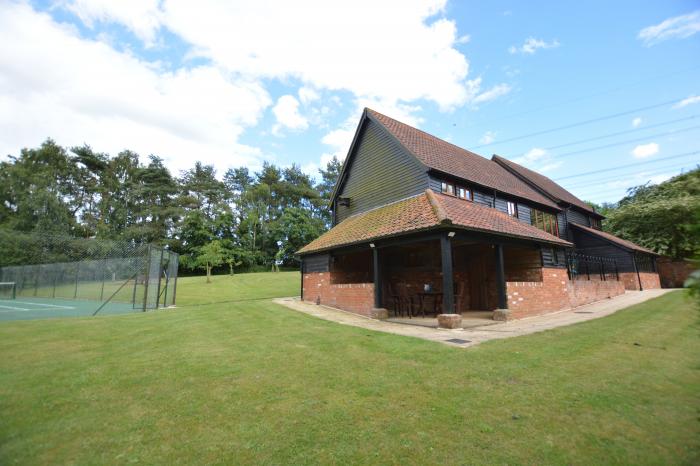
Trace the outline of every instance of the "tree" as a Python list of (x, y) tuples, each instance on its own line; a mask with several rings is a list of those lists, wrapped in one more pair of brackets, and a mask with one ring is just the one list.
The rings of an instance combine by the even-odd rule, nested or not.
[(697, 253), (700, 246), (700, 240), (694, 227), (700, 216), (700, 168), (678, 176), (658, 185), (645, 185), (630, 189), (629, 194), (619, 202), (617, 207), (608, 211), (606, 220), (603, 225), (605, 230), (674, 259), (680, 259), (692, 257)]
[(211, 283), (211, 272), (212, 268), (221, 265), (225, 259), (225, 252), (220, 241), (218, 240), (214, 240), (207, 244), (198, 248), (197, 254), (195, 258), (195, 263), (197, 266), (206, 270), (206, 283)]

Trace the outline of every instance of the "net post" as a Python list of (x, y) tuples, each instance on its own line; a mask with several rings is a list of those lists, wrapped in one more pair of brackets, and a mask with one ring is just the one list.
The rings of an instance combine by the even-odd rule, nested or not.
[(56, 292), (56, 285), (58, 273), (58, 270), (54, 270), (52, 285), (52, 298), (55, 298)]

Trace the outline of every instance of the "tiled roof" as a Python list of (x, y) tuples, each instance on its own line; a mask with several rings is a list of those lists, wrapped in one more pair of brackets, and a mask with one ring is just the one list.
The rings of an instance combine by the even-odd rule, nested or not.
[(366, 109), (368, 115), (387, 129), (402, 145), (428, 167), (432, 169), (459, 177), (474, 183), (557, 209), (557, 205), (548, 198), (528, 185), (516, 176), (494, 161), (483, 157), (370, 109)]
[(375, 209), (349, 217), (298, 251), (299, 254), (307, 254), (409, 233), (427, 230), (441, 226), (452, 226), (458, 229), (489, 233), (502, 236), (521, 238), (563, 246), (572, 246), (571, 243), (524, 223), (497, 210), (482, 205), (426, 190), (425, 193)]
[(611, 234), (582, 225), (574, 223), (570, 223), (569, 225), (580, 229), (602, 239), (620, 246), (627, 249), (648, 254), (659, 255), (653, 251), (640, 246), (630, 241), (625, 240)]
[(498, 163), (503, 165), (538, 187), (547, 194), (553, 198), (575, 206), (588, 212), (598, 214), (587, 204), (549, 178), (525, 167), (495, 154), (492, 159)]

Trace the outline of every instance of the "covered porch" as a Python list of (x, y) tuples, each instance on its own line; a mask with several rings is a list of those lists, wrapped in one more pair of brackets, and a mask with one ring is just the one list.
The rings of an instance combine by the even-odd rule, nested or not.
[(506, 281), (542, 281), (542, 262), (539, 244), (523, 242), (503, 242), (503, 238), (471, 233), (446, 231), (398, 239), (373, 242), (357, 248), (333, 252), (330, 261), (331, 284), (372, 283), (375, 309), (386, 309), (387, 318), (394, 322), (433, 327), (443, 326), (444, 316), (461, 317), (456, 325), (461, 327), (483, 325), (485, 320), (493, 320), (495, 309), (507, 309)]

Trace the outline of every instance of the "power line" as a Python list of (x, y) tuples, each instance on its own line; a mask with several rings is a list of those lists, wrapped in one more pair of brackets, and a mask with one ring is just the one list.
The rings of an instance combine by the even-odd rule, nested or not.
[(633, 175), (647, 176), (661, 174), (670, 170), (675, 170), (696, 165), (697, 165), (697, 162), (687, 161), (682, 163), (670, 165), (658, 168), (653, 168), (652, 170), (640, 172), (636, 171), (620, 173), (611, 177), (599, 178), (594, 181), (587, 181), (582, 183), (571, 185), (567, 185), (567, 189), (578, 189), (601, 185), (614, 181), (620, 178), (620, 177)]
[[(643, 185), (652, 180), (647, 180), (646, 182), (642, 182), (639, 184), (625, 188), (626, 187), (611, 187), (607, 189), (596, 189), (592, 196), (600, 195), (604, 195), (608, 193), (613, 192), (620, 190), (627, 190), (633, 187)], [(676, 170), (685, 170), (686, 166), (681, 166), (674, 169)], [(676, 174), (671, 177), (680, 175), (681, 173)], [(693, 170), (689, 168), (688, 171)], [(661, 174), (660, 172), (656, 174)]]
[(640, 162), (603, 169), (593, 171), (557, 178), (556, 181), (595, 174), (625, 168), (657, 162), (681, 157), (691, 155), (700, 154), (700, 150), (693, 151), (680, 154), (676, 154), (662, 158), (659, 158), (652, 161), (644, 162)]
[(694, 115), (692, 116), (678, 119), (656, 124), (613, 133), (580, 140), (572, 142), (543, 148), (545, 150), (553, 150), (588, 142), (631, 133), (650, 129), (668, 125), (680, 122), (698, 118), (699, 115)]
[(473, 147), (473, 149), (505, 143), (541, 135), (585, 125), (601, 121), (603, 121), (642, 111), (657, 108), (675, 103), (682, 99), (682, 97), (655, 104), (605, 116), (573, 123), (550, 129), (535, 132), (507, 139)]
[(490, 121), (485, 122), (481, 122), (475, 125), (471, 125), (471, 127), (481, 127), (490, 125), (496, 122), (512, 118), (571, 103), (616, 92), (621, 90), (625, 90), (643, 83), (669, 77), (698, 69), (700, 66), (693, 66), (693, 67), (653, 76), (621, 86), (585, 95), (581, 95), (570, 99), (542, 106), (516, 113), (499, 117)]
[(596, 180), (597, 181), (583, 183), (575, 185), (566, 185), (567, 190), (579, 190), (589, 188), (596, 186), (600, 186), (609, 184), (618, 180), (622, 177), (630, 177), (639, 178), (649, 176), (655, 176), (670, 171), (687, 168), (691, 169), (695, 165), (687, 162), (682, 164), (675, 164), (656, 169), (640, 172), (627, 172), (618, 174), (618, 175)]
[(694, 126), (685, 128), (678, 130), (673, 130), (646, 136), (608, 144), (565, 153), (552, 156), (558, 158), (590, 152), (618, 146), (634, 142), (638, 142), (650, 139), (689, 131), (700, 128), (699, 124)]

